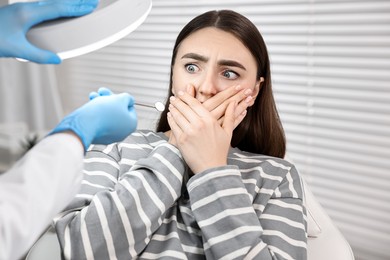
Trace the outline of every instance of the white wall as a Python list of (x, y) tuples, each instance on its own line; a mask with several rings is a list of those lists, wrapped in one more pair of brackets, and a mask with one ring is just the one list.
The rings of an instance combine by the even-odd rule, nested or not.
[[(355, 0), (337, 1), (325, 0), (319, 1), (279, 0), (213, 1), (155, 0), (151, 14), (139, 29), (124, 39), (95, 53), (67, 61), (58, 68), (65, 110), (69, 111), (85, 102), (90, 91), (102, 86), (107, 86), (118, 92), (127, 91), (133, 94), (137, 100), (150, 102), (166, 98), (171, 50), (176, 36), (183, 25), (196, 15), (210, 9), (233, 9), (247, 16), (258, 26), (268, 45), (272, 63), (274, 91), (287, 136), (289, 153), (306, 179), (314, 193), (349, 241), (358, 259), (376, 260), (390, 259), (390, 173), (390, 1), (361, 1)], [(158, 114), (139, 108), (141, 127), (153, 127)]]

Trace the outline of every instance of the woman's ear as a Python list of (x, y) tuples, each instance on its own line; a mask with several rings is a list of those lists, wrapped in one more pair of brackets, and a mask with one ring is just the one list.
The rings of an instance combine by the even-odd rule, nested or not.
[(262, 76), (256, 83), (256, 84), (252, 93), (253, 100), (255, 100), (260, 91), (260, 90), (262, 86), (263, 81), (264, 83), (264, 79)]

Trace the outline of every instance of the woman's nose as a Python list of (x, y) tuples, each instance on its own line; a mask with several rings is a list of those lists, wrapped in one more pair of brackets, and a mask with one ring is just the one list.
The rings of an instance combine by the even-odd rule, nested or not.
[[(215, 95), (218, 91), (218, 88), (216, 80), (211, 76), (207, 76), (200, 82), (198, 82), (197, 93), (197, 98), (202, 102)], [(206, 99), (205, 100), (201, 100), (204, 99)]]

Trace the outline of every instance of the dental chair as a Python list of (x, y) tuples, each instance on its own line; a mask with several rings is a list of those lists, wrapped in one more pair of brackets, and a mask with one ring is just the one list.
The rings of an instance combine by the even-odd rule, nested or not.
[[(308, 227), (308, 245), (307, 243), (308, 260), (354, 260), (354, 256), (350, 246), (347, 241), (326, 213), (322, 207), (317, 201), (305, 182), (303, 180), (303, 185), (307, 209)], [(50, 227), (44, 234), (35, 244), (30, 250), (25, 260), (61, 260), (61, 253), (59, 243), (54, 228)]]
[(305, 181), (303, 179), (303, 185), (306, 203), (308, 223), (308, 237), (307, 246), (308, 260), (354, 260), (354, 254), (349, 244), (345, 238), (329, 217), (320, 204), (316, 200)]

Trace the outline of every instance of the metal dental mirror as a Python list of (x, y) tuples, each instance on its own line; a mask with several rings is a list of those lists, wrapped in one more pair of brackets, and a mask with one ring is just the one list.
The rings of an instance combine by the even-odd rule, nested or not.
[(152, 105), (144, 103), (135, 102), (135, 105), (146, 107), (153, 108), (160, 112), (164, 111), (165, 107), (165, 105), (161, 102), (155, 102), (154, 105)]

